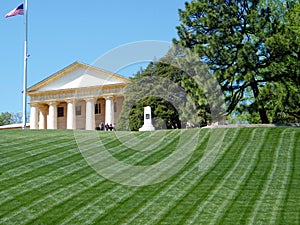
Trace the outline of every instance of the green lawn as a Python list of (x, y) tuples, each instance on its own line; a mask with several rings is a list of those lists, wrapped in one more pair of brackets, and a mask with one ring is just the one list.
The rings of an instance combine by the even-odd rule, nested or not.
[[(138, 133), (131, 132), (43, 131), (0, 131), (0, 224), (154, 224), (285, 224), (300, 224), (300, 129), (291, 127), (278, 127), (274, 128), (256, 128), (206, 129), (162, 131)], [(183, 143), (182, 149), (197, 146), (187, 163), (182, 164), (183, 168), (178, 171), (172, 171), (172, 165), (168, 168), (162, 168), (163, 173), (171, 173), (171, 177), (161, 182), (145, 186), (135, 186), (123, 185), (103, 177), (90, 167), (81, 151), (83, 147), (93, 149), (90, 157), (95, 159), (98, 142), (93, 142), (93, 135), (100, 136), (101, 144), (115, 159), (128, 165), (148, 167), (166, 159)], [(172, 160), (174, 165), (183, 161)], [(115, 169), (115, 163), (107, 166)]]

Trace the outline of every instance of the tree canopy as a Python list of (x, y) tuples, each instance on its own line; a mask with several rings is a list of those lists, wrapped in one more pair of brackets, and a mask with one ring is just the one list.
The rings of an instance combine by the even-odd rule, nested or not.
[[(150, 63), (146, 69), (137, 73), (134, 78), (131, 78), (131, 82), (125, 87), (125, 99), (120, 117), (118, 123), (118, 130), (137, 130), (143, 125), (144, 111), (144, 107), (150, 106), (152, 111), (152, 119), (156, 129), (177, 128), (181, 128), (181, 123), (179, 119), (180, 108), (174, 107), (180, 105), (180, 103), (185, 96), (180, 94), (182, 93), (179, 87), (165, 78), (168, 76), (172, 76), (172, 72), (169, 68), (164, 66), (160, 63)], [(160, 73), (160, 77), (156, 75)], [(172, 93), (172, 95), (168, 95), (168, 93)]]
[(219, 111), (219, 105), (216, 98), (211, 99), (213, 86), (210, 81), (207, 68), (204, 64), (199, 63), (198, 59), (194, 57), (188, 57), (188, 52), (185, 52), (181, 49), (174, 46), (165, 57), (154, 63), (150, 63), (146, 69), (138, 72), (125, 89), (125, 99), (120, 118), (118, 122), (118, 129), (124, 130), (138, 130), (143, 124), (143, 108), (146, 106), (151, 106), (154, 126), (158, 129), (186, 127), (187, 124), (196, 127), (205, 126), (213, 120), (220, 120)]
[(137, 130), (143, 123), (143, 107), (150, 105), (153, 110), (153, 120), (158, 128), (180, 127), (188, 122), (203, 127), (211, 122), (224, 122), (224, 101), (228, 120), (232, 122), (267, 123), (287, 123), (300, 121), (300, 7), (299, 0), (276, 0), (272, 1), (262, 0), (194, 0), (185, 3), (185, 10), (179, 10), (181, 24), (177, 27), (178, 38), (173, 40), (174, 46), (163, 59), (155, 63), (150, 63), (146, 69), (137, 73), (126, 88), (126, 97), (120, 120), (123, 129)]
[(185, 10), (179, 10), (181, 25), (177, 27), (179, 38), (173, 42), (195, 52), (201, 61), (207, 64), (210, 70), (217, 79), (224, 93), (227, 106), (227, 113), (233, 115), (241, 115), (246, 114), (253, 119), (253, 122), (259, 122), (255, 118), (259, 119), (261, 123), (280, 122), (296, 122), (300, 120), (299, 103), (299, 57), (299, 2), (276, 0), (272, 1), (262, 0), (194, 0), (185, 4)]
[(13, 114), (12, 114), (8, 112), (2, 112), (0, 115), (0, 126), (11, 124), (14, 122), (14, 118)]

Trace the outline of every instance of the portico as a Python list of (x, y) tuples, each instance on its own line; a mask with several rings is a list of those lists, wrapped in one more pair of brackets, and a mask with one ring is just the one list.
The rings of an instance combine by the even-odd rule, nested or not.
[(30, 129), (79, 129), (94, 130), (101, 122), (107, 124), (115, 124), (120, 113), (124, 99), (124, 88), (128, 82), (127, 78), (81, 63), (76, 62), (28, 89), (28, 94), (31, 98), (30, 105)]

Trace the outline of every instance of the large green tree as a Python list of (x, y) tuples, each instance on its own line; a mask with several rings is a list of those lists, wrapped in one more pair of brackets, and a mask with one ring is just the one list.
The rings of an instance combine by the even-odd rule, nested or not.
[(151, 106), (154, 125), (157, 129), (174, 128), (178, 128), (185, 127), (187, 123), (197, 127), (206, 125), (211, 119), (210, 105), (203, 89), (195, 80), (197, 77), (195, 73), (195, 67), (190, 67), (184, 56), (182, 62), (177, 62), (180, 53), (174, 48), (169, 51), (167, 55), (158, 62), (150, 63), (146, 69), (138, 72), (127, 86), (125, 90), (125, 99), (118, 124), (118, 129), (125, 130), (138, 130), (143, 124), (143, 107), (147, 106)]
[(273, 123), (300, 122), (300, 111), (299, 107), (300, 99), (300, 43), (299, 39), (300, 35), (300, 13), (299, 2), (293, 1), (287, 1), (285, 5), (281, 5), (281, 13), (277, 13), (280, 15), (284, 15), (284, 18), (281, 18), (281, 31), (269, 38), (266, 43), (272, 51), (276, 52), (277, 55), (281, 55), (280, 60), (273, 60), (270, 64), (266, 71), (270, 73), (272, 79), (267, 80), (267, 82), (261, 89), (261, 94), (260, 99), (265, 103), (271, 119)]
[(12, 124), (14, 121), (13, 114), (12, 114), (8, 112), (2, 112), (0, 115), (0, 126), (5, 125)]
[(144, 113), (144, 106), (150, 106), (152, 110), (152, 120), (156, 129), (179, 128), (181, 127), (181, 123), (179, 116), (181, 109), (179, 106), (184, 101), (185, 95), (182, 95), (182, 91), (179, 86), (166, 77), (174, 75), (171, 70), (167, 67), (158, 62), (159, 63), (150, 63), (146, 69), (138, 72), (131, 80), (131, 82), (125, 87), (125, 99), (120, 117), (117, 124), (119, 130), (137, 130), (143, 125)]
[[(198, 55), (202, 62), (206, 63), (218, 81), (226, 96), (227, 110), (228, 114), (235, 112), (246, 112), (253, 116), (258, 115), (262, 123), (266, 123), (273, 122), (274, 108), (278, 108), (278, 101), (274, 100), (284, 88), (290, 89), (290, 85), (297, 89), (295, 82), (299, 81), (299, 67), (299, 55), (297, 51), (300, 45), (294, 40), (299, 37), (294, 31), (292, 34), (287, 33), (288, 29), (288, 23), (286, 19), (294, 5), (294, 1), (289, 1), (276, 0), (272, 1), (246, 0), (195, 0), (185, 5), (185, 10), (179, 10), (180, 15), (181, 25), (177, 27), (179, 39), (174, 41), (182, 46), (190, 49)], [(290, 98), (283, 98), (287, 101), (283, 104), (294, 108), (290, 111), (294, 111), (295, 101)], [(281, 87), (280, 91), (272, 96), (267, 93), (276, 87), (277, 82), (277, 87)], [(295, 19), (296, 12), (290, 17)], [(269, 112), (271, 106), (273, 112)]]

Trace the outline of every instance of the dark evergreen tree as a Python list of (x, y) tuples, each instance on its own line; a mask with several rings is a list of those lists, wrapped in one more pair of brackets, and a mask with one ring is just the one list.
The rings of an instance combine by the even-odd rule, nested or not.
[(179, 107), (185, 98), (183, 91), (180, 87), (170, 80), (165, 77), (168, 73), (167, 69), (160, 63), (155, 63), (157, 64), (150, 63), (147, 68), (143, 71), (138, 72), (125, 89), (125, 99), (120, 117), (118, 123), (118, 130), (137, 130), (143, 125), (144, 113), (144, 107), (149, 106), (151, 107), (153, 124), (157, 129), (181, 128), (181, 122), (179, 116), (181, 112), (181, 108)]
[(154, 126), (159, 129), (165, 129), (185, 127), (187, 123), (197, 127), (204, 126), (212, 119), (211, 116), (210, 105), (203, 88), (199, 86), (195, 79), (197, 79), (195, 67), (188, 67), (186, 60), (181, 60), (185, 63), (175, 63), (179, 55), (177, 50), (171, 49), (167, 55), (158, 62), (149, 64), (145, 70), (139, 71), (127, 86), (125, 90), (125, 99), (118, 124), (118, 129), (125, 130), (138, 130), (143, 124), (143, 107), (147, 106), (151, 106)]
[[(244, 114), (250, 114), (254, 118), (258, 115), (262, 123), (274, 122), (272, 117), (277, 104), (276, 98), (280, 91), (272, 97), (269, 93), (278, 83), (281, 88), (296, 90), (299, 83), (299, 40), (299, 33), (289, 30), (287, 17), (294, 6), (294, 1), (286, 1), (278, 0), (270, 1), (248, 0), (194, 0), (185, 4), (185, 10), (180, 10), (181, 25), (177, 27), (179, 39), (173, 41), (184, 47), (190, 49), (198, 55), (201, 61), (206, 63), (218, 81), (226, 96), (227, 113)], [(284, 107), (292, 108), (290, 115), (300, 114), (294, 109), (298, 98), (285, 97)], [(291, 17), (295, 19), (298, 15), (296, 10)], [(292, 91), (293, 96), (298, 91)]]

